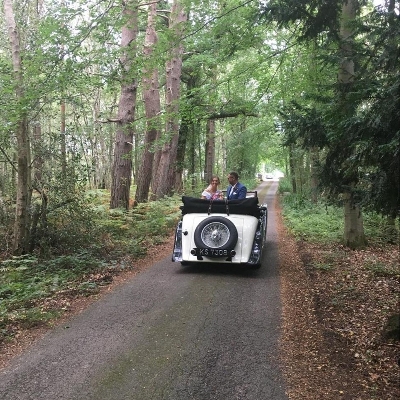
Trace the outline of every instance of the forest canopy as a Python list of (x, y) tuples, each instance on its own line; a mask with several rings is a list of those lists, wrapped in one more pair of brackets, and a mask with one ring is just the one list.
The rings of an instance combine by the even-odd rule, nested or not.
[[(4, 0), (1, 17), (3, 39), (0, 46), (0, 203), (3, 227), (13, 221), (12, 248), (16, 255), (32, 251), (48, 229), (52, 213), (78, 202), (82, 191), (101, 189), (110, 191), (110, 209), (130, 209), (132, 205), (160, 199), (170, 195), (196, 192), (214, 173), (222, 177), (232, 170), (237, 171), (242, 179), (254, 179), (257, 173), (280, 171), (290, 180), (292, 192), (307, 193), (316, 200), (322, 197), (346, 205), (348, 213), (372, 210), (395, 222), (399, 212), (400, 77), (399, 72), (399, 1), (389, 0), (380, 5), (364, 0), (309, 1), (305, 0), (190, 1), (184, 0), (141, 2), (136, 0), (120, 1), (48, 0), (16, 2)], [(363, 241), (361, 220), (349, 217), (350, 229), (356, 223), (358, 233), (346, 242), (352, 246)]]

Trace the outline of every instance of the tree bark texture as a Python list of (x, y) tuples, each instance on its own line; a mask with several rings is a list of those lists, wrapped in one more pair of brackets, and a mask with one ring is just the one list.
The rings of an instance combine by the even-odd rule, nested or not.
[(289, 165), (290, 177), (292, 186), (292, 190), (295, 195), (297, 192), (296, 170), (295, 167), (294, 152), (292, 144), (289, 148)]
[(187, 103), (185, 111), (183, 112), (179, 131), (179, 135), (177, 156), (176, 165), (175, 187), (178, 192), (183, 188), (183, 181), (184, 165), (187, 167), (186, 173), (190, 180), (191, 189), (195, 189), (198, 180), (196, 172), (201, 169), (201, 157), (198, 157), (200, 164), (195, 162), (197, 159), (196, 154), (202, 155), (203, 150), (199, 144), (201, 128), (201, 119), (193, 117), (192, 108), (199, 106), (202, 100), (197, 94), (199, 88), (201, 84), (199, 71), (191, 67), (187, 67), (183, 72), (183, 75), (186, 75), (186, 93)]
[(184, 126), (184, 119), (182, 119), (179, 130), (178, 145), (176, 161), (175, 185), (176, 191), (180, 193), (183, 191), (184, 187), (183, 180), (184, 168), (184, 164), (186, 157), (186, 150), (188, 130), (188, 125)]
[(29, 251), (29, 244), (30, 240), (29, 233), (29, 227), (30, 223), (29, 210), (31, 195), (30, 161), (31, 161), (29, 136), (28, 132), (26, 111), (22, 104), (24, 100), (23, 79), (22, 64), (20, 50), (20, 38), (15, 20), (15, 16), (12, 4), (12, 0), (4, 0), (4, 11), (12, 54), (13, 73), (15, 84), (15, 91), (18, 110), (18, 120), (15, 125), (17, 148), (17, 192), (15, 212), (13, 247), (13, 251), (15, 255), (20, 255)]
[(120, 63), (122, 67), (122, 77), (121, 92), (118, 107), (118, 117), (117, 128), (115, 137), (111, 192), (110, 209), (121, 208), (129, 209), (130, 189), (132, 177), (132, 152), (134, 132), (132, 125), (134, 121), (135, 114), (137, 87), (137, 83), (133, 76), (132, 65), (132, 61), (135, 55), (137, 32), (137, 1), (130, 1), (125, 4), (124, 14), (127, 18), (127, 23), (122, 29), (121, 45), (122, 55), (120, 59)]
[(60, 126), (60, 143), (61, 161), (62, 175), (65, 180), (67, 176), (67, 162), (66, 141), (66, 105), (64, 99), (62, 98), (60, 105), (60, 119), (61, 117)]
[(215, 120), (208, 118), (206, 128), (206, 140), (205, 159), (204, 174), (205, 174), (204, 178), (207, 183), (209, 183), (211, 178), (214, 173), (215, 157)]
[(183, 24), (187, 18), (186, 14), (178, 0), (174, 0), (172, 7), (170, 19), (170, 28), (173, 32), (176, 43), (171, 52), (171, 58), (166, 64), (166, 110), (167, 114), (166, 131), (167, 140), (162, 149), (160, 161), (158, 168), (156, 191), (156, 198), (159, 199), (167, 195), (171, 195), (175, 186), (175, 175), (179, 128), (179, 109), (180, 83), (182, 68), (182, 59), (183, 47), (181, 41), (183, 33)]
[[(148, 201), (149, 197), (149, 190), (153, 173), (154, 151), (153, 147), (157, 138), (160, 134), (159, 123), (158, 119), (160, 115), (161, 108), (158, 72), (157, 68), (144, 71), (143, 80), (143, 94), (145, 111), (147, 123), (147, 130), (145, 135), (143, 151), (137, 177), (137, 186), (135, 199), (135, 203), (140, 203)], [(148, 15), (148, 21), (145, 39), (144, 49), (144, 53), (149, 59), (152, 54), (154, 47), (157, 42), (157, 33), (155, 27), (157, 7), (157, 3), (153, 3), (149, 6)]]
[(353, 196), (352, 191), (348, 191), (344, 193), (344, 236), (344, 244), (348, 247), (352, 249), (360, 248), (366, 245), (366, 240), (364, 234), (363, 220), (360, 208), (355, 202)]
[(354, 80), (354, 63), (353, 58), (354, 54), (352, 33), (351, 23), (356, 18), (357, 0), (345, 0), (342, 7), (342, 12), (340, 32), (340, 36), (341, 42), (340, 46), (341, 62), (338, 77), (338, 81), (341, 86), (343, 92), (347, 92), (346, 88), (350, 87)]
[(319, 156), (319, 151), (317, 147), (313, 147), (310, 151), (310, 177), (311, 195), (311, 199), (313, 203), (317, 203), (318, 199), (318, 190), (319, 182), (317, 168), (318, 170)]
[[(348, 104), (347, 95), (351, 88), (354, 80), (354, 50), (351, 25), (356, 17), (356, 12), (358, 5), (358, 0), (348, 0), (343, 2), (340, 33), (341, 43), (340, 47), (341, 61), (338, 77), (339, 88), (342, 105), (345, 109), (342, 111), (345, 113), (349, 112), (353, 105)], [(366, 244), (366, 240), (364, 232), (362, 215), (360, 207), (354, 199), (354, 195), (355, 179), (348, 187), (343, 194), (344, 202), (344, 241), (345, 245), (353, 249), (362, 247)]]

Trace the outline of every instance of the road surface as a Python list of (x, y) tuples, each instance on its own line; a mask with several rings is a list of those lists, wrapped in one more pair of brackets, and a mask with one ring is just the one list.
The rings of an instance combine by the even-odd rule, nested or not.
[[(53, 329), (22, 355), (14, 359), (0, 374), (0, 400), (145, 400), (287, 400), (279, 364), (278, 344), (281, 312), (279, 285), (277, 239), (275, 227), (274, 194), (278, 186), (275, 182), (260, 200), (268, 204), (269, 211), (267, 249), (262, 266), (259, 270), (223, 265), (197, 265), (186, 267), (170, 262), (171, 254), (103, 297), (79, 315)], [(258, 190), (267, 186), (265, 181)]]

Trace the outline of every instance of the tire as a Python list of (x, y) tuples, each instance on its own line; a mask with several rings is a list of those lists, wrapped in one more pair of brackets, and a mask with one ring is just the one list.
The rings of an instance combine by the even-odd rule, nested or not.
[(196, 228), (194, 234), (194, 240), (195, 244), (198, 248), (213, 249), (233, 249), (237, 243), (238, 235), (235, 225), (228, 219), (224, 217), (209, 217), (203, 220)]

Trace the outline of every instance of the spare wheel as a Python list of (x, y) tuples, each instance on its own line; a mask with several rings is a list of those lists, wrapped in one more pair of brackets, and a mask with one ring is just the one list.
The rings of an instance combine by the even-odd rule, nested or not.
[(235, 225), (228, 219), (224, 217), (214, 216), (216, 217), (209, 217), (203, 220), (196, 228), (194, 234), (194, 240), (196, 247), (200, 248), (221, 249), (233, 249), (237, 243), (238, 235)]

